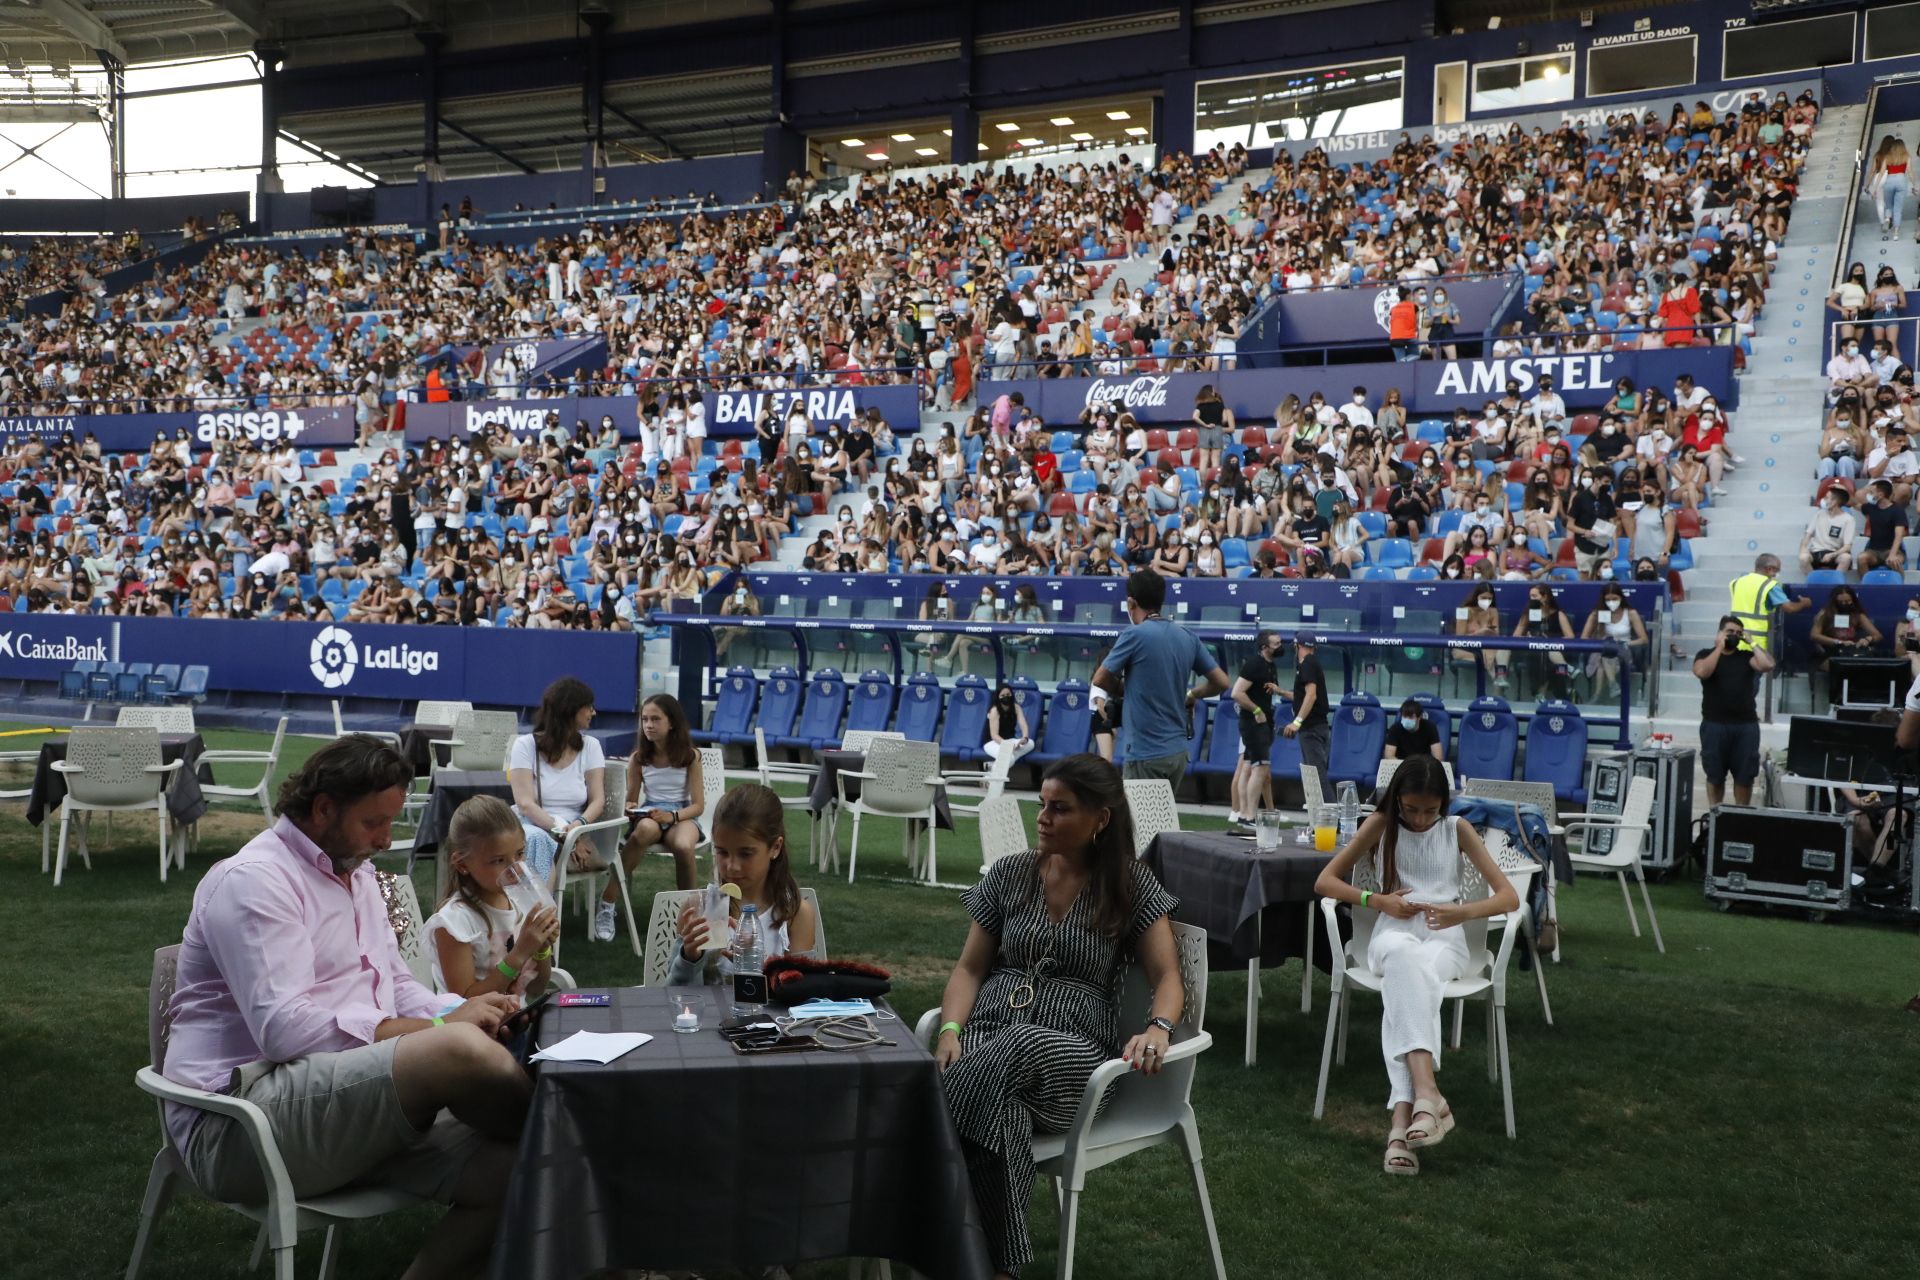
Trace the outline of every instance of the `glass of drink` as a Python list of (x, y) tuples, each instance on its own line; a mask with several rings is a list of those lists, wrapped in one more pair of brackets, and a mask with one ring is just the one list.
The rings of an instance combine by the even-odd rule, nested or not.
[(1256, 813), (1256, 848), (1263, 852), (1271, 852), (1279, 847), (1281, 839), (1281, 816), (1277, 809), (1263, 808)]
[(502, 874), (500, 884), (519, 915), (523, 919), (539, 906), (552, 906), (553, 902), (544, 884), (532, 871), (524, 860), (515, 863)]
[(716, 884), (710, 884), (704, 889), (701, 904), (702, 915), (709, 931), (703, 950), (708, 952), (729, 950), (731, 943), (731, 932), (728, 897)]
[(1314, 847), (1316, 851), (1332, 853), (1337, 849), (1339, 813), (1337, 806), (1323, 804), (1316, 809), (1313, 816), (1313, 825)]

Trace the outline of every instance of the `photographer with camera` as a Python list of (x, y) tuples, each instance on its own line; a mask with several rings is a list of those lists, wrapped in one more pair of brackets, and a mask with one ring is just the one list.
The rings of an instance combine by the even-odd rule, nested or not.
[(1774, 669), (1774, 661), (1764, 648), (1749, 642), (1742, 620), (1730, 613), (1721, 617), (1715, 645), (1696, 654), (1692, 670), (1702, 684), (1701, 756), (1710, 807), (1722, 804), (1727, 774), (1733, 774), (1735, 804), (1748, 806), (1759, 767), (1760, 732), (1755, 700), (1760, 676)]

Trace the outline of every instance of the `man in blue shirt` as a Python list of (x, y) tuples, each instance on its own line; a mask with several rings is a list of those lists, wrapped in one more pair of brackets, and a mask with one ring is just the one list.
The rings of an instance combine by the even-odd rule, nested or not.
[[(1206, 646), (1182, 627), (1160, 616), (1166, 593), (1166, 582), (1155, 570), (1141, 569), (1128, 576), (1126, 606), (1132, 626), (1118, 639), (1091, 679), (1115, 698), (1125, 693), (1122, 727), (1125, 758), (1124, 778), (1166, 778), (1177, 795), (1188, 766), (1192, 705), (1199, 699), (1227, 691), (1230, 681)], [(1201, 685), (1188, 688), (1188, 673), (1204, 677)]]

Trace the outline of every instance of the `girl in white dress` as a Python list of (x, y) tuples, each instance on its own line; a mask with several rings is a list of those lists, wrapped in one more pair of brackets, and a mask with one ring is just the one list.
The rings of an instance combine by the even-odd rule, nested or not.
[[(1371, 923), (1366, 962), (1382, 981), (1382, 1048), (1389, 1080), (1392, 1121), (1382, 1168), (1389, 1174), (1410, 1175), (1418, 1173), (1417, 1149), (1437, 1145), (1454, 1126), (1454, 1116), (1436, 1084), (1443, 1038), (1441, 1012), (1444, 984), (1465, 975), (1470, 961), (1462, 923), (1518, 909), (1519, 897), (1469, 822), (1448, 816), (1450, 789), (1441, 763), (1423, 754), (1400, 765), (1377, 809), (1320, 874), (1315, 892), (1353, 906), (1357, 930)], [(1474, 902), (1461, 902), (1462, 858), (1471, 862), (1492, 892)], [(1368, 911), (1379, 913), (1379, 919), (1364, 921)]]
[(520, 819), (501, 798), (478, 795), (461, 804), (452, 817), (445, 842), (454, 884), (446, 900), (422, 928), (431, 949), (434, 979), (439, 990), (464, 999), (495, 992), (521, 996), (538, 995), (551, 976), (551, 946), (559, 933), (559, 918), (554, 908), (541, 904), (523, 917), (504, 889), (503, 880), (524, 855), (525, 845)]

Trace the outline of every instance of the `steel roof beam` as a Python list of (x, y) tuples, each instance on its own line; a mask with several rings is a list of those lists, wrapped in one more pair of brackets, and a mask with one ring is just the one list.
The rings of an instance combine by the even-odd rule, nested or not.
[(537, 174), (536, 169), (499, 147), (442, 117), (438, 121), (440, 127), (510, 164), (529, 176)]

